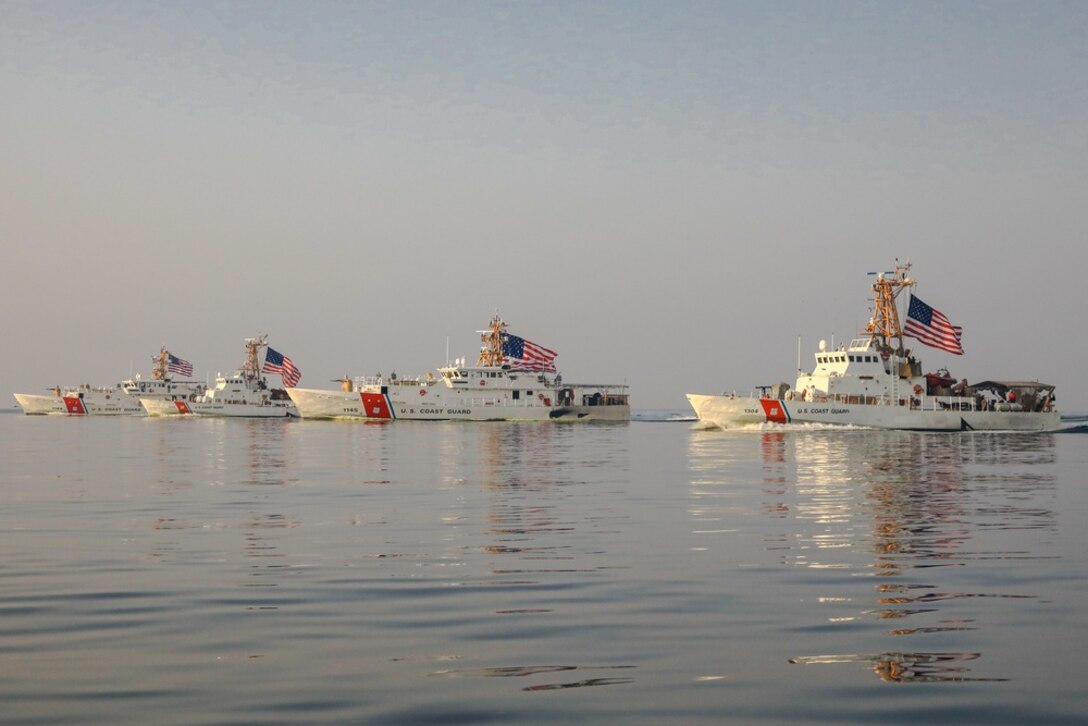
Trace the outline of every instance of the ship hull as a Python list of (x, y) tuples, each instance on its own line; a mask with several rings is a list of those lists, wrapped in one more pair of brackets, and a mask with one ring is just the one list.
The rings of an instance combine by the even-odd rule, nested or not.
[(292, 388), (286, 390), (302, 418), (325, 419), (363, 419), (377, 421), (386, 421), (393, 419), (388, 397), (378, 392), (366, 392), (356, 391), (350, 392), (314, 389)]
[(87, 415), (101, 416), (106, 415), (135, 416), (144, 416), (146, 412), (138, 397), (130, 394), (122, 387), (102, 389), (96, 388), (79, 387), (67, 389), (59, 395), (14, 394), (25, 414), (32, 415), (47, 414), (80, 416)]
[(915, 408), (899, 405), (830, 403), (811, 403), (762, 398), (743, 398), (689, 394), (688, 399), (698, 418), (706, 424), (725, 429), (760, 424), (806, 423), (888, 429), (931, 431), (1052, 431), (1060, 428), (1060, 414), (1056, 411), (948, 410), (935, 406), (931, 408), (924, 406)]
[(139, 401), (120, 390), (116, 389), (111, 391), (105, 392), (98, 390), (64, 395), (62, 399), (69, 415), (97, 415), (140, 416), (146, 414)]
[(292, 388), (287, 390), (303, 418), (346, 419), (360, 419), (373, 421), (404, 420), (525, 421), (571, 422), (576, 421), (626, 421), (630, 419), (629, 405), (572, 406), (552, 406), (550, 398), (534, 398), (530, 400), (511, 400), (501, 396), (468, 395), (436, 385), (394, 387), (402, 390), (344, 392), (340, 391)]
[(14, 394), (16, 399), (27, 415), (72, 415), (76, 416), (93, 415), (99, 416), (108, 415), (121, 415), (125, 416), (144, 415), (144, 410), (137, 400), (128, 395), (121, 389), (75, 389), (69, 390), (58, 396), (48, 396), (28, 394)]
[(298, 408), (286, 402), (276, 402), (267, 405), (239, 403), (201, 402), (193, 401), (154, 399), (145, 399), (139, 401), (148, 414), (152, 416), (190, 416), (246, 418), (299, 418)]
[(31, 394), (13, 394), (23, 412), (27, 415), (62, 415), (67, 414), (67, 410), (61, 397)]

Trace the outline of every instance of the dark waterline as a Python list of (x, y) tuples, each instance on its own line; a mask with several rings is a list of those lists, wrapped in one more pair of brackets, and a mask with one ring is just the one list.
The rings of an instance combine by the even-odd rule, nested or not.
[(209, 724), (653, 722), (692, 723), (1083, 723), (1088, 704), (1079, 663), (1088, 626), (1085, 592), (1088, 437), (852, 431), (699, 432), (690, 423), (606, 425), (309, 422), (0, 416), (0, 525), (4, 556), (0, 569), (0, 722)]

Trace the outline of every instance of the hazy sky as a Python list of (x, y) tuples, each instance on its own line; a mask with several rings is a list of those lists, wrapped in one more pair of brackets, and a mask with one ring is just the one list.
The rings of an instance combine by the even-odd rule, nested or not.
[(143, 371), (162, 343), (194, 363), (199, 379), (241, 364), (243, 338), (263, 332), (302, 369), (304, 387), (326, 387), (343, 373), (423, 374), (452, 356), (476, 356), (479, 330), (497, 309), (517, 334), (555, 349), (566, 381), (629, 382), (634, 408), (686, 408), (684, 393), (738, 390), (795, 377), (798, 335), (807, 369), (819, 338), (849, 339), (868, 317), (869, 272), (911, 259), (919, 296), (964, 328), (965, 357), (920, 349), (926, 371), (947, 365), (958, 378), (1035, 378), (1056, 384), (1061, 408), (1086, 412), (1084, 319), (1088, 313), (1088, 3), (1082, 2), (769, 2), (389, 2), (0, 2), (0, 389), (4, 396), (69, 383), (107, 384)]

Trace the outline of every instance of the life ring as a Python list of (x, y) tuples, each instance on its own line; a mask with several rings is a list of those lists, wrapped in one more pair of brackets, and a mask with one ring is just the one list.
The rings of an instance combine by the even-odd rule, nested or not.
[(539, 394), (538, 395), (538, 399), (542, 400), (544, 399), (544, 395), (545, 394), (541, 393)]
[(426, 390), (421, 388), (419, 391), (419, 395), (421, 396), (425, 396), (426, 394)]
[(483, 386), (487, 385), (486, 384), (486, 381), (483, 379), (480, 380), (480, 385)]
[(913, 389), (913, 390), (916, 395), (920, 395), (923, 393), (923, 389), (920, 384), (916, 384)]

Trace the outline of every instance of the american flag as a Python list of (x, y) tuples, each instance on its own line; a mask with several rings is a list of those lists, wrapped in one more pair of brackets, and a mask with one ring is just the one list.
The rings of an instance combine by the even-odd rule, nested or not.
[(167, 368), (169, 372), (185, 377), (191, 377), (193, 374), (193, 367), (191, 363), (175, 356), (167, 352)]
[(262, 372), (281, 375), (283, 383), (285, 387), (295, 387), (300, 380), (301, 374), (299, 370), (289, 358), (269, 347), (267, 350)]
[(942, 313), (928, 305), (915, 296), (911, 294), (904, 334), (917, 339), (924, 344), (958, 355), (963, 355), (964, 351), (961, 344), (962, 334), (962, 327), (952, 325)]
[(543, 347), (515, 335), (508, 334), (503, 337), (503, 362), (510, 365), (512, 370), (521, 370), (551, 372), (557, 371), (553, 361), (558, 354), (554, 351)]

